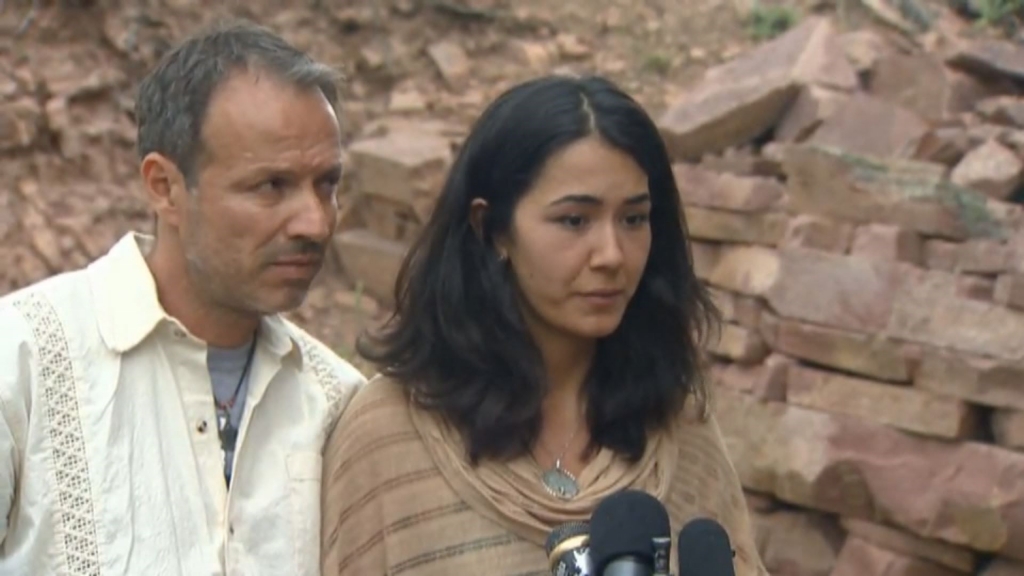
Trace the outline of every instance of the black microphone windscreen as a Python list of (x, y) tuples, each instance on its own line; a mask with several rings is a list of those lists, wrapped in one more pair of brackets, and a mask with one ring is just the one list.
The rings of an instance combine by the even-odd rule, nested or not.
[(677, 544), (677, 555), (679, 576), (735, 576), (735, 569), (733, 563), (733, 552), (728, 534), (722, 525), (710, 518), (697, 518), (687, 523), (680, 531)]
[(636, 490), (626, 490), (614, 494), (599, 503), (592, 516), (590, 524), (590, 547), (591, 557), (596, 571), (599, 575), (608, 563), (617, 558), (632, 556), (653, 564), (653, 539), (657, 537), (671, 538), (671, 530), (669, 518), (665, 507), (654, 497), (644, 492)]

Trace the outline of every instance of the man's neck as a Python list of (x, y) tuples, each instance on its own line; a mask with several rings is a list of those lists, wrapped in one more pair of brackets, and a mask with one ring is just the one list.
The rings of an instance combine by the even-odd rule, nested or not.
[(184, 264), (184, 257), (176, 255), (171, 247), (163, 245), (158, 241), (146, 258), (157, 288), (158, 298), (165, 311), (180, 322), (195, 336), (210, 345), (222, 348), (232, 348), (241, 346), (250, 341), (259, 325), (260, 319), (257, 315), (245, 314), (213, 304), (193, 284)]

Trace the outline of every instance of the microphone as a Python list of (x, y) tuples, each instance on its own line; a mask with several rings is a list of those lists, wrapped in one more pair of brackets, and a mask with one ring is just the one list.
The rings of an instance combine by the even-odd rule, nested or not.
[(589, 524), (585, 522), (571, 522), (559, 525), (550, 533), (546, 541), (545, 546), (553, 576), (594, 576), (591, 565), (591, 558), (589, 552)]
[(599, 503), (591, 518), (590, 552), (596, 575), (605, 576), (667, 576), (669, 552), (671, 544), (671, 529), (668, 515), (663, 505), (653, 496), (639, 490), (626, 490), (614, 494)]
[(697, 518), (689, 522), (680, 530), (677, 547), (677, 557), (680, 576), (736, 576), (733, 561), (734, 555), (728, 534), (718, 521), (708, 518)]

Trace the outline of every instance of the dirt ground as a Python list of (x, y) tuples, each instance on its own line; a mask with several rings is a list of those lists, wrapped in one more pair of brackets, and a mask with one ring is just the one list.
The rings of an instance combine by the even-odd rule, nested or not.
[[(138, 181), (131, 110), (135, 83), (168, 45), (213, 19), (234, 15), (261, 22), (345, 73), (345, 131), (347, 140), (355, 139), (372, 120), (398, 115), (468, 124), (489, 100), (512, 83), (555, 69), (600, 73), (618, 81), (657, 116), (708, 66), (737, 54), (755, 41), (744, 21), (744, 0), (327, 0), (281, 3), (259, 0), (248, 2), (168, 0), (125, 0), (118, 2), (78, 0), (45, 0), (21, 35), (30, 2), (6, 0), (0, 20), (0, 294), (85, 263), (104, 252), (122, 234), (131, 229), (149, 231), (151, 222)], [(305, 305), (292, 315), (298, 322), (348, 356), (357, 332), (382, 316), (376, 305), (354, 293), (351, 285), (334, 270), (325, 271)], [(454, 40), (470, 57), (469, 81), (456, 85), (446, 83), (426, 50), (432, 42)]]

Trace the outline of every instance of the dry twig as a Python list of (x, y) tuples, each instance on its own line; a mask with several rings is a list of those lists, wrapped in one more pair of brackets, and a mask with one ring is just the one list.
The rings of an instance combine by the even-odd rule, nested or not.
[[(14, 37), (20, 37), (31, 27), (42, 8), (42, 0), (32, 0), (30, 7), (28, 12), (14, 33)], [(6, 8), (6, 3), (4, 0), (0, 0), (0, 13)]]

